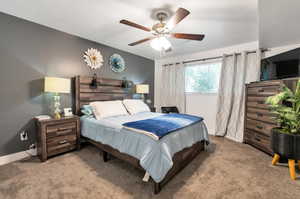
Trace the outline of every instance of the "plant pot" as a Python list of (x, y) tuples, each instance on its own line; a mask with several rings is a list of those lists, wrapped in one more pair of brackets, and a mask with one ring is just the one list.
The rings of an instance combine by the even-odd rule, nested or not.
[(279, 128), (274, 128), (273, 130), (272, 128), (271, 141), (271, 147), (274, 153), (275, 153), (281, 156), (280, 157), (289, 159), (300, 160), (300, 135), (297, 135), (289, 134), (281, 132)]

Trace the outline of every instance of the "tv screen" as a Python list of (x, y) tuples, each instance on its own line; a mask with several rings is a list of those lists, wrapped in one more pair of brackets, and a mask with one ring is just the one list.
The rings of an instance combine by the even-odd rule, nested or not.
[(299, 76), (300, 60), (300, 48), (298, 48), (293, 50), (283, 53), (270, 57), (266, 58), (261, 61), (261, 80), (265, 80), (282, 79), (286, 78), (297, 77)]
[(298, 76), (299, 72), (299, 60), (286, 60), (288, 61), (284, 61), (274, 62), (274, 63), (276, 66), (276, 75), (278, 79), (288, 78), (291, 77)]

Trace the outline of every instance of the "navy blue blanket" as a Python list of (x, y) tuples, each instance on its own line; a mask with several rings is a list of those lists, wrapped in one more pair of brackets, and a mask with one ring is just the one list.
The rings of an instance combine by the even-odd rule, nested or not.
[(204, 120), (202, 119), (204, 118), (185, 114), (170, 113), (172, 114), (167, 114), (159, 116), (154, 118), (132, 122), (125, 123), (122, 125), (126, 128), (139, 132), (149, 135), (157, 140), (170, 133), (191, 125), (201, 121)]

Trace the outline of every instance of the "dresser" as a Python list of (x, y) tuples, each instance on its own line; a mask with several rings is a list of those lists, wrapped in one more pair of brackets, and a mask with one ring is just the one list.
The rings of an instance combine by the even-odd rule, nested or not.
[(38, 156), (42, 162), (47, 160), (49, 157), (76, 149), (79, 149), (80, 145), (79, 141), (80, 135), (80, 120), (78, 116), (74, 116), (70, 117), (67, 117), (59, 119), (37, 120), (37, 148)]
[(278, 126), (274, 118), (275, 115), (270, 111), (269, 106), (265, 102), (268, 97), (276, 94), (280, 92), (284, 84), (288, 87), (293, 90), (296, 88), (298, 78), (292, 78), (290, 79), (278, 80), (255, 82), (246, 85), (245, 116), (244, 142), (253, 146), (271, 155), (273, 154), (272, 150), (270, 146), (271, 138), (271, 129)]

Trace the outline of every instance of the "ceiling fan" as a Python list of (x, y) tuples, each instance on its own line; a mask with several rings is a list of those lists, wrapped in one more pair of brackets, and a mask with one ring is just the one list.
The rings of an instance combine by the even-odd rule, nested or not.
[(161, 11), (157, 12), (156, 16), (159, 21), (159, 22), (153, 25), (152, 28), (149, 28), (124, 19), (120, 21), (120, 23), (133, 27), (152, 33), (153, 36), (145, 38), (141, 40), (128, 44), (130, 46), (134, 46), (151, 40), (151, 47), (155, 49), (155, 50), (162, 51), (162, 50), (167, 51), (171, 50), (171, 44), (167, 38), (168, 37), (179, 39), (195, 40), (199, 41), (203, 40), (203, 39), (205, 35), (201, 34), (197, 34), (175, 33), (171, 33), (172, 29), (188, 15), (191, 13), (187, 10), (183, 8), (179, 8), (171, 18), (166, 22), (167, 17), (168, 19), (168, 14), (167, 12)]

